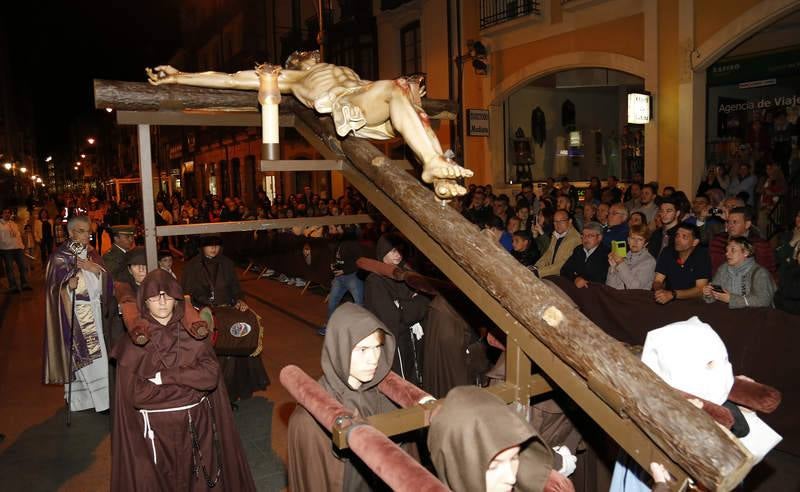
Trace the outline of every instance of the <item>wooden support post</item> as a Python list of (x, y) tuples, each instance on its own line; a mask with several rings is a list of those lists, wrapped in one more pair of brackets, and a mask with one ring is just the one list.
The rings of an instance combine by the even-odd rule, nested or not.
[(142, 201), (144, 221), (146, 254), (148, 271), (156, 269), (158, 265), (157, 260), (157, 249), (155, 215), (155, 205), (153, 189), (152, 156), (151, 152), (150, 131), (150, 125), (138, 125), (137, 128), (139, 155), (139, 172), (141, 179)]
[(530, 358), (525, 354), (515, 339), (508, 337), (506, 344), (506, 381), (515, 387), (515, 399), (518, 405), (526, 407), (530, 406), (530, 399), (532, 395), (532, 366)]
[[(336, 154), (348, 158), (354, 169), (344, 168), (345, 176), (416, 244), (421, 233), (434, 241), (421, 250), (446, 274), (531, 355), (534, 343), (539, 343), (550, 352), (536, 362), (564, 389), (586, 409), (589, 391), (586, 381), (590, 376), (618, 393), (625, 406), (625, 412), (637, 425), (627, 425), (595, 395), (591, 401), (603, 406), (588, 410), (591, 416), (641, 464), (648, 466), (647, 458), (660, 457), (678, 477), (687, 473), (705, 487), (716, 490), (729, 490), (736, 486), (751, 468), (750, 456), (700, 410), (689, 404), (615, 340), (562, 300), (497, 244), (496, 240), (481, 232), (453, 209), (444, 205), (418, 181), (405, 172), (387, 164), (388, 159), (368, 142), (357, 138), (337, 139), (330, 119), (321, 117), (287, 97), (284, 104)], [(651, 441), (659, 447), (647, 447), (647, 456), (634, 451), (638, 444), (648, 445)], [(583, 380), (583, 389), (571, 384), (574, 379)], [(393, 206), (402, 209), (396, 214), (386, 213)], [(632, 442), (631, 436), (638, 436), (642, 441)]]

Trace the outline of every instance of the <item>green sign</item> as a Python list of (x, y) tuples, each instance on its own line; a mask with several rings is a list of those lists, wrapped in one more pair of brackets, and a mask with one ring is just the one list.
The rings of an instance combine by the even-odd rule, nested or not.
[(707, 81), (709, 86), (732, 85), (747, 83), (788, 76), (797, 76), (800, 72), (800, 49), (794, 49), (750, 57), (733, 58), (718, 62), (710, 67), (707, 71)]

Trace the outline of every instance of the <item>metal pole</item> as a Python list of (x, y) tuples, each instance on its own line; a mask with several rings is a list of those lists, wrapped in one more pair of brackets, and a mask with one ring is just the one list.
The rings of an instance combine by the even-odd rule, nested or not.
[(144, 222), (145, 238), (148, 272), (157, 268), (157, 249), (153, 186), (152, 157), (151, 153), (150, 130), (150, 125), (137, 125), (139, 153), (139, 168), (141, 180), (142, 194), (142, 203)]

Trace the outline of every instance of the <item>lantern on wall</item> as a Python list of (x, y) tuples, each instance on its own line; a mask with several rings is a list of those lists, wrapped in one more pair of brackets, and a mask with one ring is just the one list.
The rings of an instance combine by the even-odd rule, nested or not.
[(651, 118), (651, 97), (649, 93), (643, 92), (633, 92), (628, 93), (627, 104), (628, 111), (627, 122), (630, 124), (645, 124), (649, 122)]

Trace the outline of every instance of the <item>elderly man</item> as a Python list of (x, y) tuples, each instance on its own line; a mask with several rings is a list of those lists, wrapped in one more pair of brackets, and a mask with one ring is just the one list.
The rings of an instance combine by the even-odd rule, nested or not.
[[(24, 247), (21, 234), (18, 226), (12, 219), (13, 211), (9, 206), (2, 209), (2, 217), (0, 217), (0, 254), (3, 258), (9, 288), (8, 293), (13, 294), (21, 292), (23, 290), (31, 290), (26, 277), (26, 266), (24, 261), (23, 252)], [(19, 274), (19, 285), (14, 273), (14, 264), (16, 264)]]
[(603, 226), (596, 222), (590, 222), (585, 225), (581, 235), (581, 245), (575, 247), (571, 255), (565, 262), (560, 271), (561, 275), (573, 280), (577, 288), (585, 288), (589, 286), (589, 282), (595, 282), (605, 284), (609, 266), (608, 257), (610, 250), (603, 242)]
[[(404, 77), (393, 80), (367, 81), (362, 79), (350, 68), (321, 62), (318, 51), (293, 53), (286, 62), (286, 68), (279, 72), (278, 85), (281, 93), (291, 93), (304, 105), (320, 113), (332, 115), (338, 135), (343, 137), (352, 132), (355, 136), (382, 140), (401, 135), (423, 165), (422, 181), (433, 184), (436, 195), (442, 199), (449, 199), (466, 194), (466, 189), (455, 180), (473, 176), (471, 171), (455, 164), (442, 149), (427, 115), (422, 108), (421, 98), (425, 92), (418, 77)], [(151, 84), (178, 84), (217, 88), (259, 90), (260, 79), (258, 70), (241, 71), (231, 74), (217, 72), (183, 73), (170, 66), (161, 66), (146, 70)], [(264, 71), (269, 72), (271, 67), (263, 66)]]
[(607, 221), (607, 225), (604, 229), (603, 236), (603, 244), (610, 249), (612, 241), (627, 241), (629, 229), (628, 222), (628, 211), (624, 204), (620, 203), (614, 203), (609, 210)]
[(109, 317), (108, 301), (111, 295), (111, 280), (98, 253), (89, 244), (91, 225), (87, 216), (74, 216), (68, 221), (67, 228), (70, 239), (61, 244), (51, 256), (47, 266), (46, 283), (46, 316), (44, 358), (44, 384), (66, 384), (73, 379), (71, 398), (69, 402), (71, 410), (83, 410), (93, 408), (98, 412), (108, 410), (109, 401), (108, 347), (103, 328)]
[(571, 255), (573, 251), (581, 242), (581, 236), (572, 225), (572, 221), (569, 217), (567, 210), (557, 210), (553, 217), (553, 222), (554, 230), (548, 248), (536, 263), (532, 270), (535, 273), (540, 277), (544, 277), (559, 274), (563, 265)]
[(117, 225), (112, 227), (112, 245), (110, 250), (102, 257), (107, 270), (112, 277), (114, 281), (120, 280), (126, 270), (126, 254), (135, 247), (135, 227), (130, 225)]

